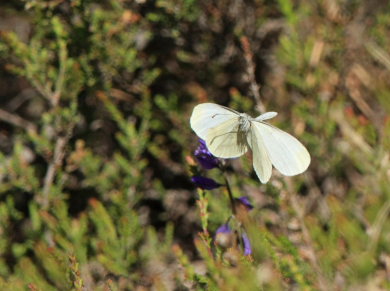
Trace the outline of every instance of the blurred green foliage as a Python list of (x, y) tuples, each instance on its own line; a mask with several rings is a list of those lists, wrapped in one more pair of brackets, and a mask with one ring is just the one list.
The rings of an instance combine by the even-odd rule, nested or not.
[[(16, 0), (0, 6), (0, 123), (0, 290), (352, 290), (385, 290), (390, 288), (390, 202), (390, 52), (390, 5), (383, 1), (315, 1), (301, 0), (255, 1), (219, 0), (215, 1), (169, 0), (110, 1), (78, 0), (72, 1)], [(268, 185), (261, 185), (252, 171), (250, 156), (229, 162), (227, 174), (234, 196), (250, 196), (255, 206), (243, 223), (253, 247), (252, 256), (244, 256), (239, 248), (224, 249), (214, 244), (214, 231), (232, 215), (225, 187), (209, 192), (196, 192), (190, 181), (191, 173), (196, 167), (191, 156), (197, 142), (188, 122), (193, 106), (202, 102), (216, 102), (256, 115), (256, 80), (260, 86), (261, 99), (268, 111), (279, 111), (275, 124), (298, 137), (311, 153), (312, 163), (306, 174), (286, 179), (275, 173)], [(219, 170), (210, 170), (207, 175), (222, 183), (223, 179)], [(252, 55), (245, 49), (244, 40), (248, 40)]]

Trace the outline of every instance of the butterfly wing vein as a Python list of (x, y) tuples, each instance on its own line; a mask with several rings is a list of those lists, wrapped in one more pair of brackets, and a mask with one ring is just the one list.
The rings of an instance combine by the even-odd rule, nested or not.
[(239, 126), (238, 115), (232, 118), (215, 127), (209, 129), (205, 139), (207, 147), (214, 156), (222, 158), (233, 158), (238, 157), (242, 155), (247, 152), (248, 148), (245, 135), (239, 131)]

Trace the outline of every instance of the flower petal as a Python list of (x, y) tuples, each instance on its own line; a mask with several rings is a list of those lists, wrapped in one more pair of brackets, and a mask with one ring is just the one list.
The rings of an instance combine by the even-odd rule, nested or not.
[(250, 255), (252, 254), (252, 250), (251, 246), (250, 241), (246, 233), (242, 233), (242, 237), (244, 246), (244, 254), (245, 256)]
[(191, 179), (193, 183), (195, 183), (197, 186), (198, 187), (202, 189), (209, 190), (215, 189), (221, 186), (222, 185), (218, 183), (212, 179), (201, 176), (193, 176)]
[(213, 156), (208, 149), (204, 140), (200, 139), (199, 138), (199, 143), (200, 143), (198, 147), (195, 151), (194, 154), (197, 160), (202, 167), (207, 170), (218, 167), (220, 162), (219, 159)]
[(236, 199), (236, 201), (244, 205), (249, 210), (250, 210), (254, 208), (250, 201), (248, 196), (243, 196), (241, 197)]

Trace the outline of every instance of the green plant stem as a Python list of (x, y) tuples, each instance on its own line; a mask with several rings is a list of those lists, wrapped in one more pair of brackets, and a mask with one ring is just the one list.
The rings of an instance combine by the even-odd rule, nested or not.
[(233, 195), (229, 182), (227, 178), (227, 176), (225, 172), (223, 172), (224, 180), (225, 180), (225, 184), (227, 189), (230, 202), (232, 210), (233, 215), (236, 215), (236, 210), (235, 203)]

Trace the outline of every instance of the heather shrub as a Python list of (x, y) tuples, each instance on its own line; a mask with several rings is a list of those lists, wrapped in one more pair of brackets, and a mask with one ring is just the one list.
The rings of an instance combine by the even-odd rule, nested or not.
[[(389, 5), (384, 1), (222, 1), (170, 1), (166, 0), (110, 1), (78, 0), (72, 1), (15, 0), (0, 4), (0, 287), (4, 290), (370, 290), (389, 289), (390, 134), (390, 78)], [(188, 121), (194, 106), (204, 102), (214, 102), (256, 116), (263, 110), (280, 113), (271, 123), (297, 137), (309, 150), (313, 162), (304, 174), (287, 178), (275, 171), (267, 184), (261, 184), (253, 170), (251, 153), (239, 159), (216, 160), (199, 142)]]

